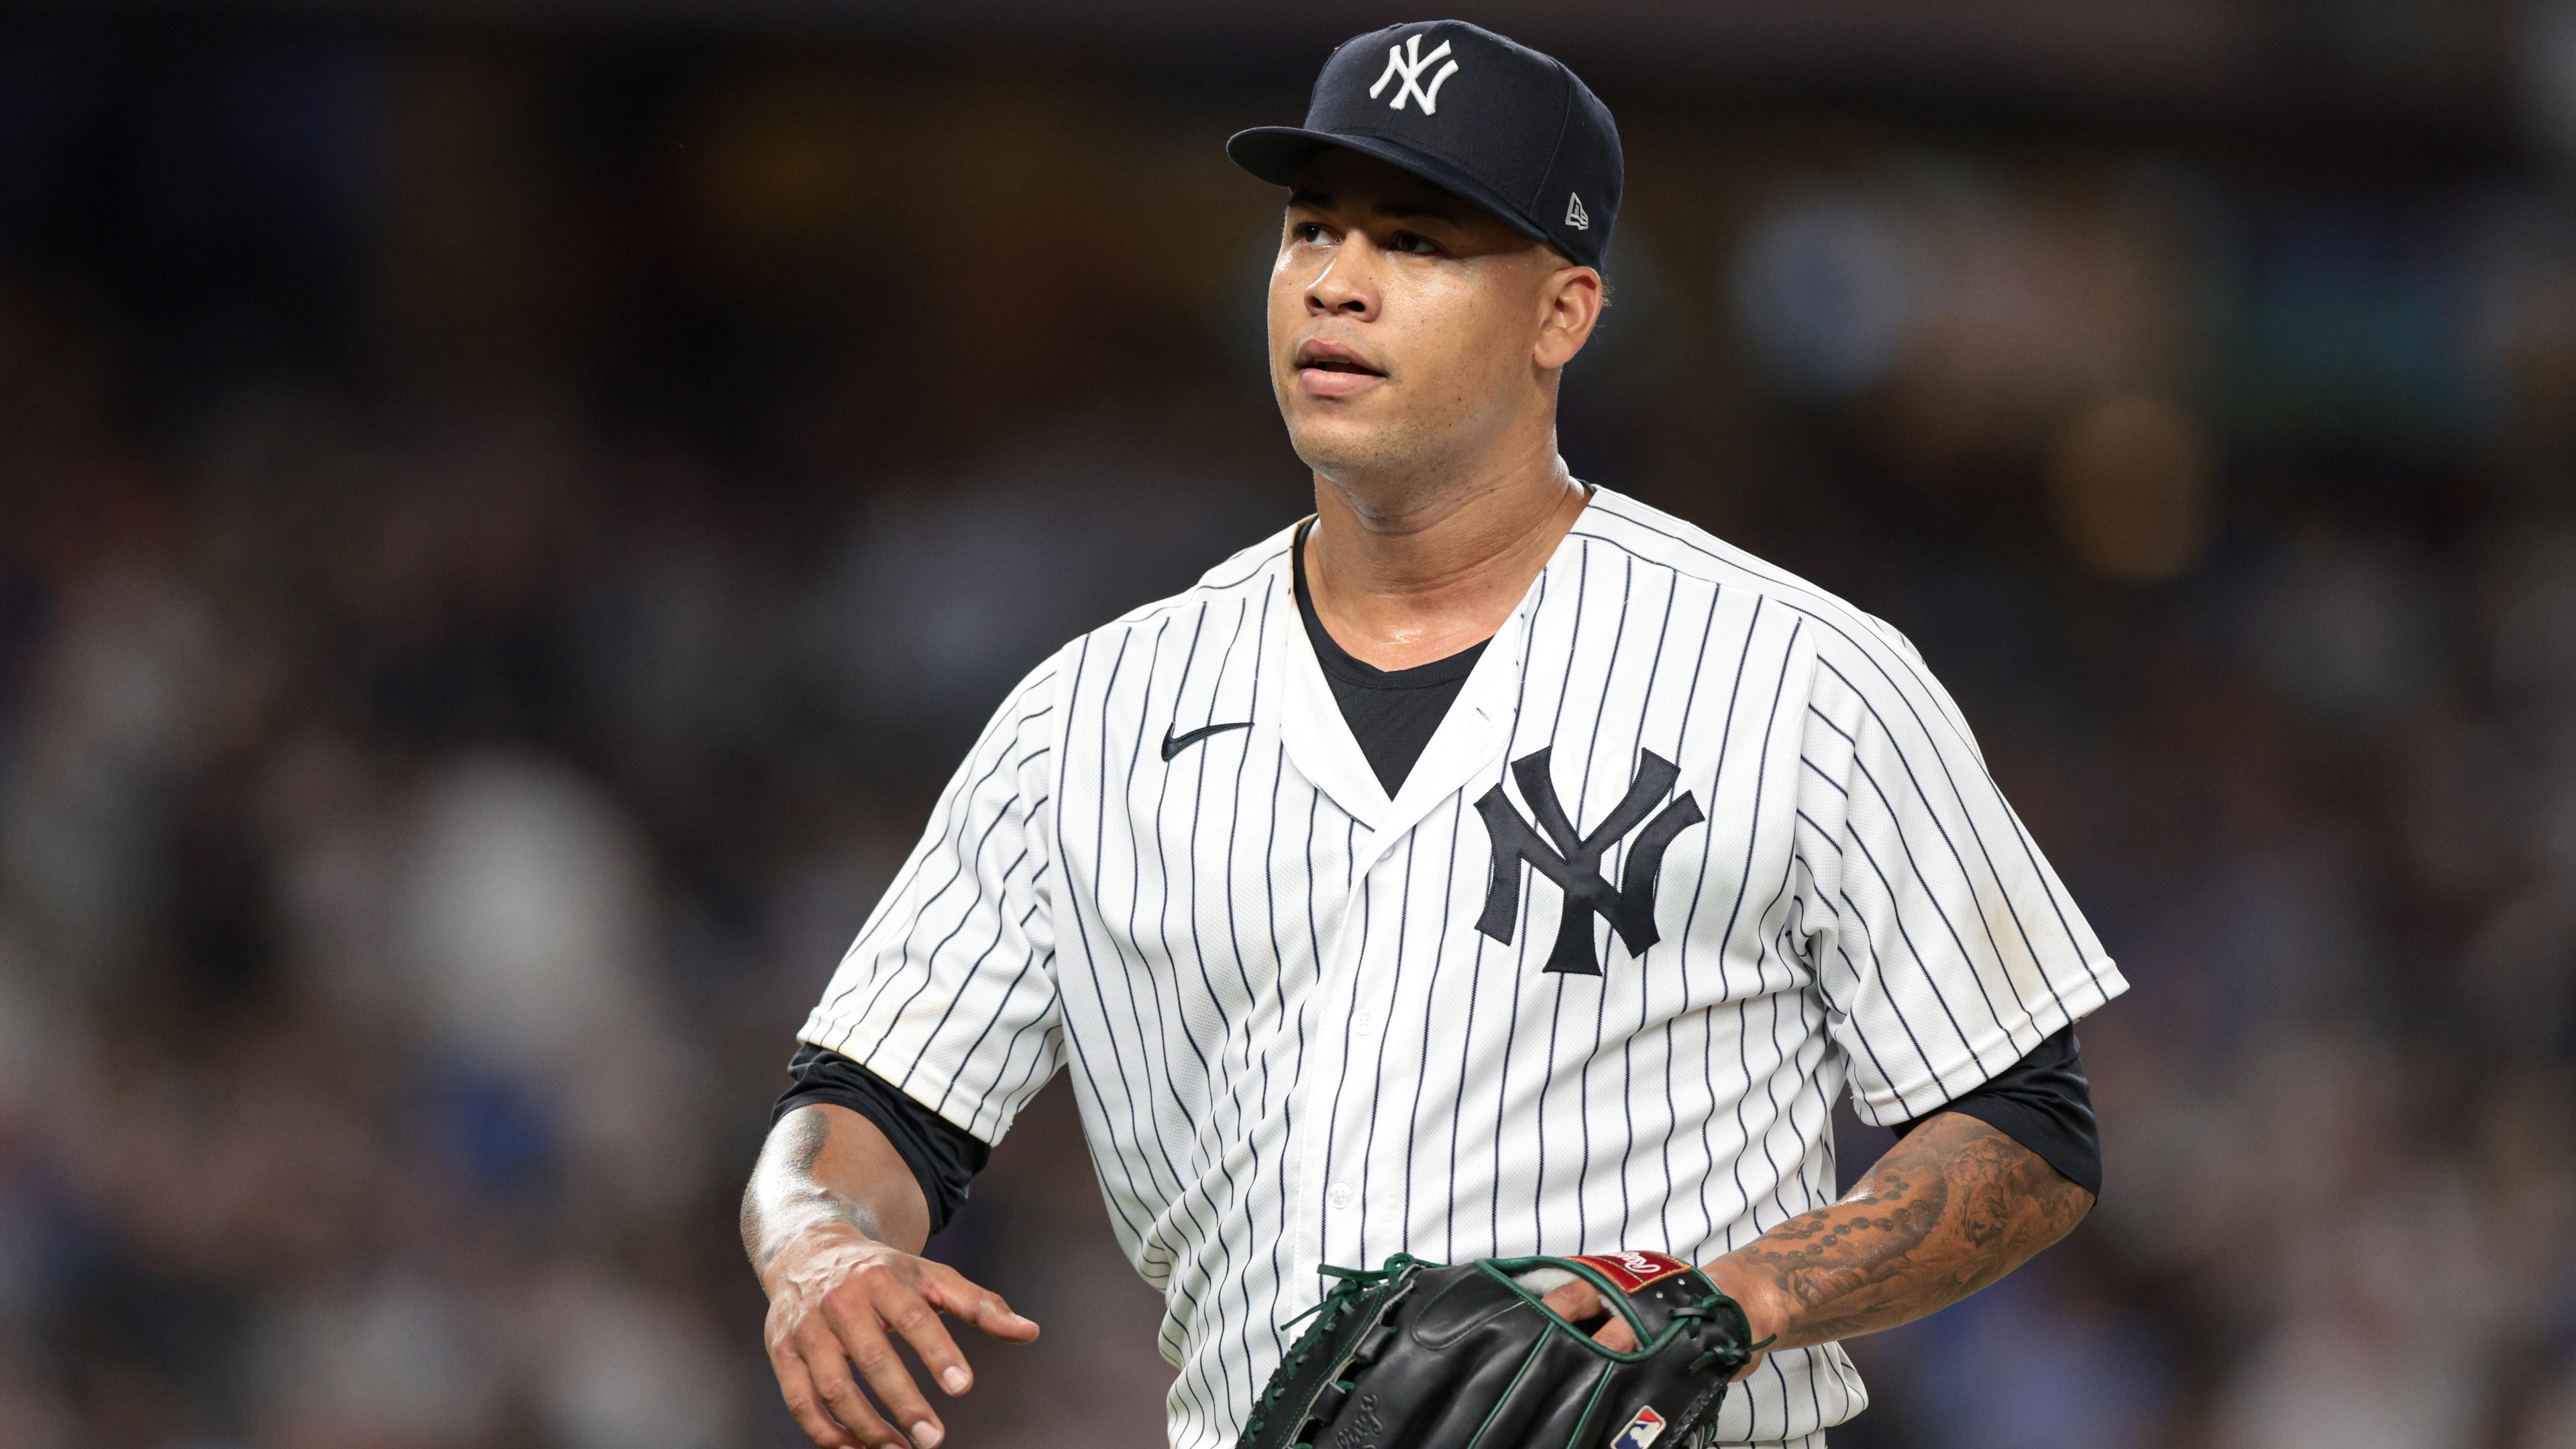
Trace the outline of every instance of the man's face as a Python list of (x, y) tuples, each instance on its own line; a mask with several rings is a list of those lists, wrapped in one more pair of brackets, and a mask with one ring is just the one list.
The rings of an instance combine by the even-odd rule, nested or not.
[(1273, 389), (1300, 459), (1329, 478), (1418, 468), (1470, 457), (1536, 409), (1551, 407), (1554, 372), (1582, 345), (1598, 306), (1597, 276), (1517, 232), (1481, 208), (1370, 157), (1333, 147), (1307, 163), (1293, 188), (1269, 290), (1268, 331)]

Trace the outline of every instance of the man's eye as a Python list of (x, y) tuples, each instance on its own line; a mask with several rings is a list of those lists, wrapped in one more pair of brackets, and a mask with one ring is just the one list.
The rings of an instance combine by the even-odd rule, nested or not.
[(1390, 249), (1399, 252), (1417, 255), (1428, 255), (1436, 253), (1437, 246), (1427, 238), (1412, 232), (1397, 232), (1390, 239)]
[(1325, 239), (1325, 229), (1320, 223), (1307, 222), (1294, 224), (1291, 229), (1292, 238), (1303, 244), (1318, 244)]

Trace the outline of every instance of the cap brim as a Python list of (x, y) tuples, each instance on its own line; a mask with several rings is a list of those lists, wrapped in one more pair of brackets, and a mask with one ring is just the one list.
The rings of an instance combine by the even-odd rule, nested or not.
[(1489, 187), (1442, 161), (1396, 142), (1368, 136), (1351, 135), (1282, 126), (1252, 128), (1232, 135), (1225, 147), (1230, 158), (1247, 173), (1276, 185), (1291, 186), (1302, 167), (1322, 149), (1337, 147), (1367, 155), (1447, 190), (1491, 213), (1527, 237), (1554, 245), (1557, 240)]

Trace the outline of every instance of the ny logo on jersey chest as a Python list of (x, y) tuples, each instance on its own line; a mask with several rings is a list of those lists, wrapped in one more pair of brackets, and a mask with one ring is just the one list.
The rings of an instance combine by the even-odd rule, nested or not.
[[(1655, 809), (1680, 775), (1676, 764), (1641, 749), (1638, 770), (1626, 794), (1590, 835), (1580, 835), (1557, 797), (1550, 772), (1551, 748), (1541, 748), (1511, 764), (1536, 823), (1521, 817), (1498, 783), (1475, 803), (1492, 841), (1493, 859), (1489, 890), (1475, 929), (1503, 945), (1513, 942), (1524, 863), (1556, 884), (1564, 894), (1557, 935), (1544, 971), (1602, 975), (1592, 930), (1595, 914), (1606, 918), (1631, 956), (1640, 956), (1660, 939), (1654, 918), (1658, 876), (1664, 854), (1679, 832), (1705, 818), (1689, 791)], [(1607, 850), (1633, 831), (1637, 834), (1627, 853), (1618, 886), (1613, 886), (1599, 871)]]

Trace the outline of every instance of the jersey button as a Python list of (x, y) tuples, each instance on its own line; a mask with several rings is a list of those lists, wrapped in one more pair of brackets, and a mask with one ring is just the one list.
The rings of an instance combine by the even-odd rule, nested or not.
[(1356, 1190), (1347, 1182), (1331, 1184), (1328, 1194), (1328, 1202), (1333, 1210), (1343, 1212), (1350, 1211), (1356, 1201)]
[(1374, 1035), (1378, 1024), (1376, 1014), (1371, 1008), (1363, 1007), (1358, 1010), (1352, 1021), (1353, 1030), (1358, 1037), (1367, 1038)]

